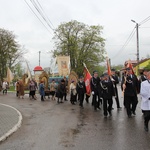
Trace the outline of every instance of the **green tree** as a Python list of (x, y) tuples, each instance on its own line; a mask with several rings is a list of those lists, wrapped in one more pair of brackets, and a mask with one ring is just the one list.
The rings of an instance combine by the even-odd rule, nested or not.
[(117, 71), (119, 71), (124, 68), (124, 65), (120, 65), (122, 64), (118, 65), (114, 65), (110, 68), (113, 68)]
[(23, 68), (21, 64), (22, 63), (18, 63), (14, 66), (13, 71), (14, 69), (15, 79), (16, 80), (23, 76), (24, 70), (23, 72)]
[(93, 71), (94, 70), (96, 70), (98, 73), (100, 77), (104, 72), (106, 69), (106, 67), (101, 65), (97, 65), (99, 66), (95, 66), (94, 68), (95, 69), (90, 69), (92, 75)]
[(9, 31), (4, 29), (0, 29), (0, 77), (2, 81), (4, 77), (6, 77), (7, 66), (8, 67), (11, 69), (12, 69), (14, 65), (20, 61), (19, 59), (21, 58), (24, 53), (23, 50), (21, 50), (20, 46), (15, 39), (16, 37), (13, 33)]
[(55, 35), (54, 37), (56, 49), (54, 51), (54, 56), (59, 55), (71, 56), (70, 57), (70, 61), (71, 69), (75, 71), (78, 75), (83, 73), (83, 61), (87, 66), (87, 68), (93, 68), (93, 69), (97, 66), (104, 60), (104, 56), (103, 56), (105, 52), (104, 48), (105, 42), (104, 38), (101, 37), (102, 29), (104, 29), (100, 26), (99, 25), (95, 26), (89, 26), (79, 22), (75, 21), (71, 21), (69, 22), (60, 24), (56, 30), (55, 31)]

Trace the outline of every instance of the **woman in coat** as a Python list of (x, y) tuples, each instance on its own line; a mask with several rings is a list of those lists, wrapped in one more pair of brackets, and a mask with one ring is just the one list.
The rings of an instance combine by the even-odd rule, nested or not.
[(39, 91), (41, 96), (41, 101), (44, 101), (45, 92), (45, 88), (44, 83), (42, 80), (39, 87)]
[[(63, 97), (65, 93), (66, 88), (65, 84), (65, 80), (63, 79), (62, 79), (60, 84), (59, 84), (57, 89), (56, 96), (58, 98), (57, 103), (63, 103)], [(60, 101), (58, 100), (61, 99)]]
[(74, 81), (71, 81), (70, 87), (70, 91), (71, 97), (70, 98), (70, 102), (74, 105), (76, 101), (77, 93), (76, 86)]
[(24, 98), (24, 86), (22, 80), (20, 80), (19, 83), (19, 91), (18, 98), (22, 97), (23, 100)]
[(55, 99), (56, 85), (55, 80), (53, 79), (51, 84), (50, 85), (50, 92), (52, 96), (52, 100), (56, 100)]
[(29, 93), (30, 99), (32, 99), (36, 100), (35, 92), (37, 87), (34, 81), (32, 79), (29, 84), (29, 88), (30, 94)]

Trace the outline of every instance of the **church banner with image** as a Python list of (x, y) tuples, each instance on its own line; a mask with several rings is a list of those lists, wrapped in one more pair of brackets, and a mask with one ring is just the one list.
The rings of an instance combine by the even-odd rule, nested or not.
[(70, 56), (57, 56), (56, 61), (57, 59), (58, 69), (59, 76), (66, 76), (70, 74)]

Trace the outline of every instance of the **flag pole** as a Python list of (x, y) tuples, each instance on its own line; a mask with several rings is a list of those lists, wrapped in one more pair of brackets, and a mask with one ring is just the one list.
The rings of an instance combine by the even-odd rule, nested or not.
[(83, 63), (83, 65), (87, 71), (89, 73), (90, 73), (88, 69), (89, 68), (87, 68), (85, 63)]

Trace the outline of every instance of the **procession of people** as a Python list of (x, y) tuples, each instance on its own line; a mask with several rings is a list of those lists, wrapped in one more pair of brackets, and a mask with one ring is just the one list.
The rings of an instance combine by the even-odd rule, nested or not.
[[(80, 76), (77, 82), (71, 79), (71, 82), (69, 83), (66, 77), (61, 79), (60, 83), (55, 83), (54, 78), (49, 85), (49, 91), (51, 100), (57, 100), (57, 104), (64, 103), (67, 99), (67, 92), (70, 96), (70, 103), (73, 105), (79, 105), (80, 108), (84, 109), (84, 99), (88, 104), (90, 100), (93, 107), (93, 111), (102, 110), (104, 117), (112, 116), (114, 101), (115, 99), (117, 110), (121, 110), (122, 106), (121, 108), (118, 92), (119, 77), (117, 75), (115, 69), (111, 68), (111, 75), (106, 72), (99, 76), (97, 71), (93, 71), (93, 75), (91, 76), (89, 85), (90, 87), (90, 95), (87, 91), (86, 84), (84, 78), (84, 76)], [(150, 71), (146, 68), (143, 69), (142, 75), (138, 79), (131, 68), (127, 66), (124, 71), (120, 85), (121, 85), (122, 95), (124, 100), (123, 103), (125, 110), (126, 108), (127, 118), (131, 118), (136, 115), (136, 110), (138, 102), (138, 94), (141, 94), (141, 109), (143, 113), (144, 117), (144, 127), (145, 131), (148, 131), (148, 123), (150, 119)], [(37, 86), (37, 82), (33, 79), (31, 79), (28, 85), (29, 95), (30, 100), (37, 100), (36, 91), (38, 90), (41, 97), (41, 101), (45, 101), (46, 99), (44, 82), (42, 80)], [(20, 100), (20, 98), (24, 99), (25, 91), (24, 86), (22, 80), (18, 80), (15, 85), (16, 95)], [(2, 88), (3, 94), (7, 94), (8, 84), (6, 80), (3, 81)]]

